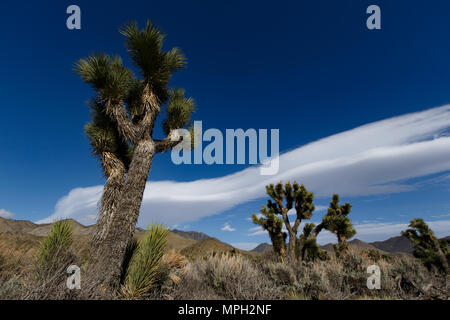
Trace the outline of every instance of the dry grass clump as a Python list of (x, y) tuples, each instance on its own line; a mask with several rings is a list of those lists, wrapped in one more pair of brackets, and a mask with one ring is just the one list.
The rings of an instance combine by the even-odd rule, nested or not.
[(237, 300), (272, 299), (280, 298), (280, 294), (264, 273), (254, 264), (240, 255), (221, 254), (217, 254), (190, 263), (186, 266), (185, 273), (181, 281), (174, 289), (171, 293), (171, 297), (175, 299), (232, 299)]

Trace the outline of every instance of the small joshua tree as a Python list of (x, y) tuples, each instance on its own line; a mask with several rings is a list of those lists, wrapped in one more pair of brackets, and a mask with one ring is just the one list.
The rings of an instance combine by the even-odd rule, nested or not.
[(354, 236), (357, 233), (347, 215), (351, 212), (351, 206), (348, 202), (343, 205), (339, 205), (340, 200), (338, 194), (334, 194), (329, 206), (327, 214), (323, 218), (321, 223), (316, 227), (314, 231), (316, 236), (323, 228), (331, 232), (337, 236), (338, 243), (334, 247), (335, 252), (337, 257), (338, 256), (347, 250), (348, 247), (347, 240)]
[(445, 240), (439, 240), (428, 226), (423, 219), (417, 218), (412, 220), (409, 225), (410, 228), (402, 232), (401, 234), (409, 239), (413, 243), (414, 247), (413, 253), (416, 258), (420, 259), (429, 270), (436, 268), (444, 273), (448, 273), (450, 261), (450, 251)]
[[(281, 182), (276, 185), (271, 184), (266, 187), (266, 193), (273, 199), (268, 201), (266, 211), (275, 216), (280, 215), (289, 234), (288, 254), (291, 261), (294, 261), (296, 257), (296, 253), (297, 235), (300, 224), (303, 219), (310, 219), (314, 210), (313, 199), (314, 195), (310, 192), (302, 185), (298, 185), (295, 181), (292, 186), (289, 182), (284, 185)], [(291, 209), (295, 209), (296, 218), (292, 226), (288, 217), (288, 213)]]
[(317, 243), (316, 239), (316, 235), (314, 233), (315, 223), (306, 223), (303, 229), (303, 232), (299, 238), (297, 242), (297, 246), (296, 248), (297, 252), (297, 256), (301, 258), (302, 261), (315, 260), (317, 259), (326, 260), (328, 259), (328, 255), (326, 251), (321, 249)]
[(267, 230), (272, 243), (273, 249), (278, 258), (283, 258), (286, 254), (286, 239), (287, 235), (284, 231), (282, 233), (283, 221), (275, 215), (274, 209), (269, 209), (264, 205), (260, 211), (263, 217), (259, 217), (255, 214), (252, 215), (252, 219), (253, 223), (260, 225), (264, 230)]

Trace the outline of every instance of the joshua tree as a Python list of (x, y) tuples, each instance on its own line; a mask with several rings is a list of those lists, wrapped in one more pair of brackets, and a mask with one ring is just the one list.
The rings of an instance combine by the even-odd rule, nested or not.
[(259, 217), (255, 214), (252, 215), (252, 219), (253, 223), (260, 225), (263, 229), (268, 231), (272, 244), (273, 249), (278, 258), (283, 258), (286, 254), (286, 240), (287, 234), (284, 232), (282, 232), (283, 220), (277, 217), (273, 209), (269, 209), (264, 205), (260, 211), (263, 217)]
[(423, 219), (418, 218), (411, 220), (409, 225), (410, 229), (402, 232), (401, 234), (409, 239), (414, 244), (414, 251), (413, 253), (415, 257), (420, 259), (429, 270), (433, 269), (434, 266), (439, 270), (448, 273), (450, 261), (450, 251), (447, 245), (447, 241), (437, 239), (433, 232), (424, 221)]
[[(295, 181), (292, 186), (289, 182), (284, 185), (280, 182), (275, 186), (272, 184), (266, 186), (266, 192), (274, 201), (268, 200), (267, 207), (277, 215), (281, 215), (289, 235), (289, 242), (288, 249), (289, 257), (293, 262), (296, 257), (295, 251), (297, 239), (297, 234), (300, 224), (303, 219), (310, 219), (315, 208), (313, 204), (313, 193), (307, 191), (303, 185), (299, 186)], [(292, 226), (289, 220), (288, 213), (292, 209), (296, 210), (295, 211), (296, 218)]]
[(315, 225), (314, 223), (306, 223), (303, 229), (303, 232), (297, 241), (297, 246), (296, 248), (297, 252), (297, 256), (301, 258), (302, 261), (319, 259), (324, 260), (328, 259), (328, 255), (326, 251), (321, 249), (320, 248), (316, 241), (316, 236), (313, 231), (314, 231)]
[[(146, 183), (153, 158), (156, 153), (168, 151), (182, 140), (179, 129), (188, 125), (194, 108), (194, 100), (184, 98), (184, 91), (170, 91), (168, 85), (172, 74), (186, 65), (185, 58), (177, 47), (165, 52), (162, 47), (165, 35), (151, 22), (147, 22), (144, 30), (140, 30), (135, 22), (123, 27), (120, 32), (126, 37), (126, 43), (131, 59), (139, 70), (141, 78), (135, 77), (131, 71), (123, 65), (120, 57), (100, 54), (79, 60), (75, 67), (82, 79), (93, 87), (97, 94), (98, 108), (94, 112), (102, 124), (96, 126), (95, 116), (92, 124), (86, 128), (96, 155), (101, 155), (102, 164), (108, 179), (105, 188), (101, 206), (98, 229), (92, 249), (90, 266), (87, 275), (89, 282), (87, 294), (92, 297), (103, 297), (113, 293), (119, 286), (122, 264), (128, 245), (133, 237)], [(165, 103), (168, 117), (163, 126), (166, 137), (161, 140), (154, 139), (153, 132), (155, 121)], [(97, 148), (96, 133), (109, 131), (114, 137), (113, 152), (105, 153), (110, 148)]]
[(348, 247), (347, 240), (354, 236), (357, 233), (347, 215), (351, 212), (351, 206), (348, 202), (343, 205), (339, 205), (340, 200), (338, 194), (334, 194), (329, 206), (327, 214), (323, 217), (322, 222), (313, 230), (316, 236), (323, 228), (333, 233), (337, 236), (338, 244), (334, 246), (335, 251), (337, 256), (344, 252)]

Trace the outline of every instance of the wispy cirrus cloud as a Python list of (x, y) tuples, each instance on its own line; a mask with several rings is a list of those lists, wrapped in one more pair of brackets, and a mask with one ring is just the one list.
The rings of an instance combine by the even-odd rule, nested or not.
[[(450, 138), (448, 134), (450, 127), (450, 105), (422, 111), (372, 123), (313, 142), (280, 155), (280, 169), (278, 174), (273, 176), (261, 176), (257, 166), (218, 178), (203, 179), (187, 182), (165, 181), (151, 181), (147, 183), (138, 224), (144, 226), (152, 222), (161, 222), (169, 225), (191, 221), (216, 214), (248, 201), (264, 197), (265, 185), (281, 181), (296, 180), (306, 185), (318, 198), (329, 197), (336, 192), (343, 196), (360, 196), (406, 192), (419, 187), (408, 183), (409, 179), (450, 171)], [(59, 218), (73, 218), (85, 224), (95, 223), (93, 216), (97, 211), (97, 204), (101, 196), (102, 186), (84, 188), (76, 188), (57, 202), (54, 214), (38, 222), (49, 222)]]

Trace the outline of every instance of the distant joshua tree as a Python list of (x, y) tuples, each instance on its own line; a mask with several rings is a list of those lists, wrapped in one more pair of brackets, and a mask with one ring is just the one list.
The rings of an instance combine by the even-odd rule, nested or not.
[[(268, 201), (267, 206), (263, 207), (262, 212), (267, 218), (267, 222), (263, 219), (255, 220), (255, 214), (253, 217), (253, 222), (260, 225), (265, 229), (264, 224), (271, 225), (275, 222), (277, 227), (280, 224), (277, 215), (280, 215), (289, 235), (288, 251), (289, 259), (293, 262), (296, 258), (296, 250), (298, 229), (302, 220), (311, 218), (314, 209), (313, 201), (314, 195), (306, 190), (306, 188), (302, 185), (298, 185), (295, 181), (292, 186), (289, 182), (284, 185), (281, 182), (276, 185), (271, 184), (266, 187), (266, 193), (273, 199)], [(295, 209), (295, 220), (292, 226), (289, 220), (288, 213), (291, 209)], [(281, 235), (276, 235), (277, 242), (281, 240)], [(283, 243), (284, 245), (286, 236), (283, 236)], [(281, 254), (283, 250), (277, 251)]]
[(338, 243), (334, 247), (335, 252), (337, 256), (346, 251), (348, 247), (347, 240), (354, 236), (356, 234), (356, 230), (353, 227), (353, 225), (347, 215), (351, 212), (351, 206), (348, 202), (343, 205), (339, 205), (340, 200), (338, 194), (334, 194), (329, 206), (327, 214), (322, 218), (322, 222), (313, 230), (316, 236), (321, 230), (325, 229), (331, 232), (337, 236)]
[(448, 247), (446, 239), (439, 240), (428, 226), (423, 219), (417, 218), (412, 220), (409, 225), (410, 229), (402, 232), (401, 234), (409, 239), (413, 243), (414, 247), (413, 253), (416, 258), (420, 259), (429, 270), (436, 268), (445, 273), (449, 273), (450, 255), (450, 251)]
[[(183, 140), (178, 129), (189, 125), (194, 107), (194, 100), (184, 97), (184, 90), (169, 90), (168, 85), (173, 73), (185, 67), (186, 59), (177, 47), (167, 51), (163, 50), (163, 42), (165, 35), (149, 20), (144, 29), (140, 30), (136, 22), (123, 26), (120, 32), (126, 37), (126, 45), (131, 59), (139, 71), (141, 77), (136, 77), (131, 70), (124, 66), (120, 57), (97, 54), (78, 61), (75, 66), (76, 71), (84, 81), (94, 88), (96, 95), (90, 105), (92, 112), (92, 122), (86, 126), (86, 131), (95, 155), (100, 159), (107, 179), (101, 201), (97, 230), (93, 240), (91, 260), (87, 275), (89, 279), (87, 293), (91, 297), (105, 297), (105, 292), (113, 294), (119, 287), (122, 264), (127, 247), (132, 240), (148, 176), (154, 155), (169, 150)], [(156, 120), (165, 104), (167, 115), (163, 128), (166, 138), (159, 140), (155, 139), (153, 133)], [(100, 294), (96, 290), (103, 290)]]

